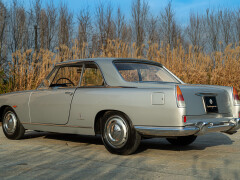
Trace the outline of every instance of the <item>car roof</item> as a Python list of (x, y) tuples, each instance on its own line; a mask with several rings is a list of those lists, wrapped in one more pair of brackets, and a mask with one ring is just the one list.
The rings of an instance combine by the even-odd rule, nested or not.
[[(129, 82), (125, 81), (122, 77), (114, 64), (115, 63), (120, 63), (124, 62), (129, 63), (145, 63), (159, 66), (163, 67), (162, 64), (159, 63), (155, 61), (143, 59), (127, 58), (89, 58), (85, 59), (82, 59), (66, 61), (57, 64), (55, 65), (59, 67), (64, 66), (77, 66), (81, 63), (85, 63), (83, 62), (89, 63), (93, 62), (97, 64), (102, 74), (106, 84), (111, 87), (136, 87), (140, 86), (139, 83)], [(147, 86), (145, 85), (143, 84), (143, 86)]]
[(163, 65), (159, 63), (154, 61), (144, 59), (128, 58), (85, 58), (87, 59), (83, 59), (71, 60), (65, 61), (55, 64), (58, 66), (64, 65), (68, 65), (80, 63), (85, 62), (91, 62), (102, 63), (100, 62), (108, 63), (112, 63), (113, 61), (130, 62), (137, 62), (150, 63), (162, 66)]

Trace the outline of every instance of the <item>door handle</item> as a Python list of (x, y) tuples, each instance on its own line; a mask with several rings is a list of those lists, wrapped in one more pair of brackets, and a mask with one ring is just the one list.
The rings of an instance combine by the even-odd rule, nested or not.
[(65, 94), (67, 94), (71, 96), (74, 94), (71, 92), (65, 92)]

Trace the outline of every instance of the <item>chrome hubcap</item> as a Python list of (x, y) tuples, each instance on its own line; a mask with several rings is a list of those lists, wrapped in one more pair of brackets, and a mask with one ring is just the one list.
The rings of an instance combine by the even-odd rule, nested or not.
[(120, 148), (124, 146), (125, 145), (128, 138), (128, 131), (126, 122), (119, 116), (114, 116), (110, 118), (109, 118), (106, 123), (105, 125), (104, 134), (105, 138), (109, 143), (112, 147), (116, 148)]
[(14, 133), (16, 129), (17, 123), (17, 119), (14, 113), (10, 111), (4, 116), (3, 125), (3, 127), (5, 131), (6, 132), (10, 135), (14, 134)]

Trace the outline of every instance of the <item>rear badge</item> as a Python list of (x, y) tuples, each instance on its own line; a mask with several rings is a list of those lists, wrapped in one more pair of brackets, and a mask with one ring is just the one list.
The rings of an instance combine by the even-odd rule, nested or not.
[(212, 106), (213, 103), (213, 100), (211, 99), (210, 98), (209, 102)]
[(205, 96), (203, 97), (204, 99), (206, 111), (208, 113), (218, 113), (218, 108), (216, 98), (215, 96)]

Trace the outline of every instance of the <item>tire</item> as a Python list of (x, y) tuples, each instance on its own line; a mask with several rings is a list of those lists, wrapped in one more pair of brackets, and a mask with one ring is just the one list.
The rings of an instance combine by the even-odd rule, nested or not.
[(141, 136), (137, 133), (132, 124), (130, 120), (125, 114), (118, 112), (107, 112), (104, 116), (103, 118), (101, 130), (102, 139), (105, 146), (108, 151), (114, 154), (124, 155), (128, 155), (134, 153), (138, 147), (140, 143), (141, 139)]
[(192, 143), (196, 140), (197, 136), (191, 135), (189, 136), (182, 136), (174, 138), (166, 138), (168, 142), (174, 145), (181, 146), (186, 146)]
[(5, 135), (8, 139), (16, 140), (20, 139), (24, 136), (25, 130), (21, 123), (20, 122), (16, 114), (12, 108), (8, 107), (4, 110), (2, 120), (2, 128)]

